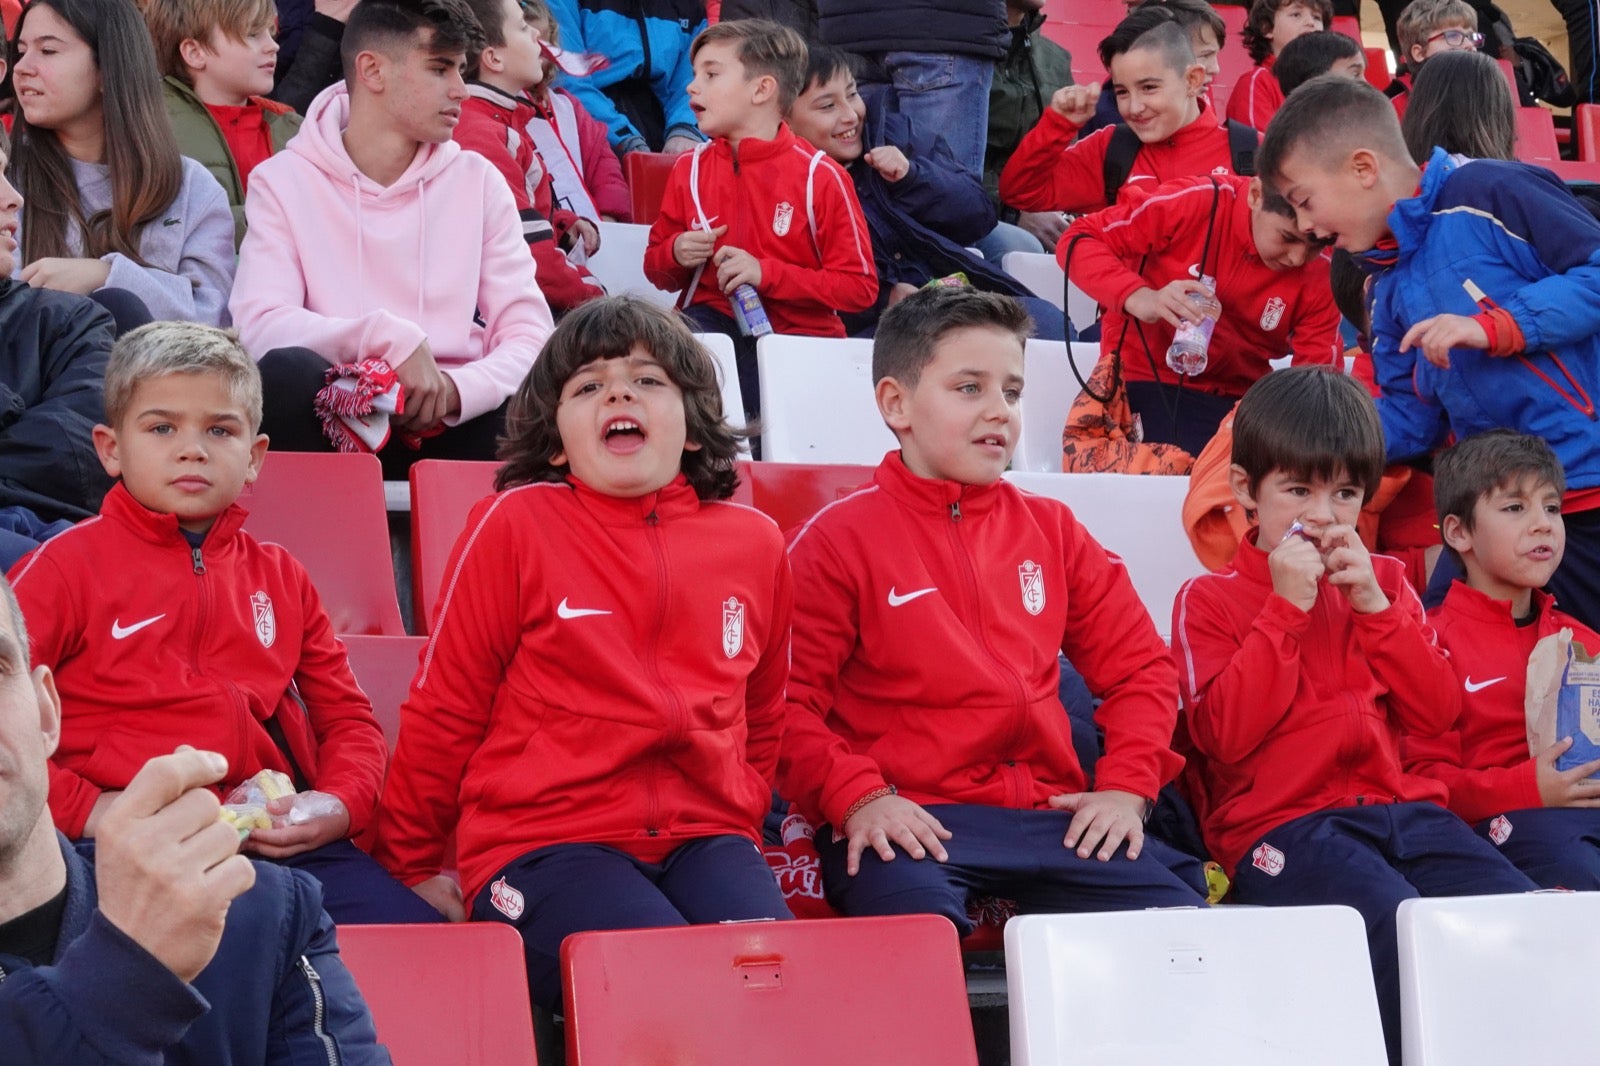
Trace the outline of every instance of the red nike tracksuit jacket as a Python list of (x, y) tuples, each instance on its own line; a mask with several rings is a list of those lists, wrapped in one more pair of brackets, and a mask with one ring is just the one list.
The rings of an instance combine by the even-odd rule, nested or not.
[(679, 265), (672, 252), (676, 237), (690, 229), (728, 227), (715, 247), (737, 247), (759, 260), (763, 277), (756, 288), (776, 333), (844, 337), (846, 331), (838, 313), (863, 311), (877, 299), (878, 282), (868, 228), (851, 180), (842, 167), (793, 134), (784, 123), (773, 140), (746, 138), (736, 148), (721, 137), (679, 157), (669, 178), (659, 216), (650, 230), (644, 261), (645, 276), (660, 289), (680, 292), (694, 282), (691, 304), (706, 304), (731, 315), (731, 302), (717, 283), (717, 268), (709, 263), (700, 272)]
[[(1092, 212), (1105, 207), (1104, 161), (1115, 126), (1104, 127), (1075, 143), (1079, 128), (1048, 106), (1034, 127), (1024, 135), (1000, 175), (999, 192), (1002, 203), (1023, 211)], [(1202, 100), (1199, 117), (1166, 140), (1141, 145), (1122, 189), (1149, 189), (1181, 177), (1212, 174), (1230, 175), (1233, 167), (1228, 134), (1209, 104)]]
[(1270, 120), (1283, 105), (1285, 97), (1277, 77), (1272, 68), (1274, 57), (1269, 57), (1264, 63), (1253, 68), (1240, 78), (1230, 93), (1224, 117), (1243, 123), (1264, 134)]
[(53, 538), (17, 563), (10, 576), (27, 624), (34, 663), (52, 669), (62, 701), (61, 743), (51, 761), (49, 800), (57, 828), (78, 838), (101, 790), (124, 789), (147, 760), (185, 744), (222, 753), (230, 765), (223, 792), (265, 768), (290, 772), (290, 762), (268, 732), (266, 721), (276, 715), (295, 762), (314, 788), (337, 796), (349, 811), (352, 833), (360, 833), (375, 811), (387, 755), (384, 738), (311, 582), (300, 564), (280, 546), (260, 543), (240, 528), (247, 512), (235, 503), (219, 515), (200, 548), (191, 548), (173, 515), (154, 512), (140, 505), (119, 481), (106, 496), (100, 513)]
[(682, 475), (673, 483), (638, 500), (605, 496), (578, 482), (529, 484), (491, 496), (475, 506), (449, 560), (437, 623), (401, 715), (400, 737), (386, 786), (375, 856), (403, 883), (414, 884), (440, 872), (446, 838), (454, 831), (463, 890), (469, 900), (505, 864), (544, 845), (581, 842), (609, 844), (646, 861), (659, 861), (681, 844), (710, 835), (739, 834), (755, 840), (770, 797), (782, 727), (792, 590), (781, 535), (770, 519), (739, 504), (701, 501)]
[(839, 825), (855, 800), (889, 783), (918, 804), (956, 803), (1043, 810), (1051, 795), (1081, 791), (1085, 784), (1058, 696), (1058, 652), (1065, 652), (1103, 702), (1095, 717), (1106, 733), (1106, 754), (1096, 765), (1096, 788), (1123, 790), (1149, 798), (1183, 766), (1170, 747), (1176, 708), (1173, 663), (1119, 559), (1096, 542), (1061, 502), (1028, 494), (1003, 481), (982, 487), (915, 477), (895, 451), (884, 458), (870, 486), (828, 506), (795, 534), (789, 550), (798, 595), (779, 790), (815, 822)]
[(1188, 381), (1188, 386), (1219, 395), (1239, 396), (1270, 370), (1269, 361), (1293, 352), (1295, 365), (1343, 366), (1339, 312), (1332, 299), (1327, 258), (1315, 253), (1301, 267), (1279, 271), (1267, 266), (1257, 253), (1248, 198), (1249, 178), (1226, 176), (1181, 178), (1140, 197), (1074, 220), (1058, 247), (1057, 257), (1066, 267), (1069, 247), (1072, 281), (1103, 306), (1101, 351), (1108, 356), (1120, 343), (1125, 380), (1179, 382), (1164, 360), (1175, 330), (1168, 323), (1143, 324), (1122, 310), (1129, 295), (1143, 287), (1158, 289), (1176, 280), (1207, 274), (1215, 278), (1221, 313), (1211, 343), (1208, 369)]
[(1448, 806), (1467, 822), (1474, 823), (1508, 811), (1543, 807), (1529, 748), (1525, 700), (1528, 659), (1538, 641), (1565, 628), (1573, 629), (1573, 639), (1592, 654), (1600, 654), (1600, 635), (1555, 607), (1553, 597), (1536, 589), (1533, 593), (1538, 618), (1529, 625), (1519, 626), (1511, 616), (1509, 602), (1495, 599), (1458, 580), (1452, 584), (1443, 603), (1428, 615), (1442, 647), (1447, 650), (1461, 691), (1462, 710), (1455, 729), (1433, 740), (1406, 735), (1402, 749), (1407, 770), (1443, 783), (1449, 789)]
[(1268, 831), (1301, 816), (1338, 807), (1423, 800), (1444, 803), (1444, 786), (1401, 772), (1400, 730), (1436, 737), (1452, 726), (1461, 707), (1452, 667), (1425, 621), (1420, 602), (1397, 559), (1374, 555), (1372, 568), (1391, 606), (1376, 614), (1356, 614), (1340, 590), (1321, 581), (1316, 602), (1308, 613), (1274, 593), (1267, 553), (1257, 546), (1253, 528), (1228, 567), (1185, 583), (1174, 605), (1173, 635), (1188, 736), (1199, 755), (1188, 778), (1207, 847), (1230, 874), (1249, 845)]

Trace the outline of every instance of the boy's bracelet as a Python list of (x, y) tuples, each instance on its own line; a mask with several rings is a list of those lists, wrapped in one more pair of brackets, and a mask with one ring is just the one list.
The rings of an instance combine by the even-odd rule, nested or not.
[(841, 827), (866, 806), (878, 799), (897, 794), (897, 787), (891, 784), (870, 791), (859, 798), (849, 807), (840, 822)]

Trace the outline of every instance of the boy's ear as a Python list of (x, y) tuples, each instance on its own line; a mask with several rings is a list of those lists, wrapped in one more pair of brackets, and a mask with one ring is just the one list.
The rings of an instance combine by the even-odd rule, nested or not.
[(1459, 554), (1464, 554), (1472, 550), (1473, 535), (1459, 515), (1449, 514), (1444, 516), (1440, 524), (1441, 537), (1444, 543)]
[(1257, 504), (1253, 494), (1248, 474), (1240, 464), (1230, 464), (1228, 472), (1228, 481), (1230, 489), (1238, 503), (1248, 511), (1253, 512), (1257, 509)]
[(1262, 182), (1259, 177), (1252, 177), (1248, 187), (1247, 196), (1247, 206), (1252, 213), (1260, 212), (1264, 200), (1264, 191)]
[(257, 480), (269, 446), (269, 439), (267, 435), (258, 433), (251, 445), (250, 460), (246, 471), (245, 484), (252, 484)]
[(1188, 67), (1184, 74), (1185, 85), (1191, 95), (1197, 97), (1203, 92), (1206, 73), (1203, 65), (1198, 62)]
[(1371, 189), (1376, 187), (1381, 177), (1381, 160), (1373, 150), (1366, 148), (1359, 148), (1354, 150), (1348, 159), (1347, 166), (1363, 189)]
[(213, 54), (211, 50), (205, 43), (193, 38), (185, 38), (179, 45), (179, 55), (185, 66), (192, 70), (206, 70), (207, 59)]
[(910, 430), (909, 396), (912, 391), (892, 376), (887, 376), (879, 380), (875, 388), (875, 398), (881, 415), (886, 423), (897, 435)]
[(92, 431), (92, 438), (96, 454), (109, 477), (118, 478), (121, 474), (118, 440), (115, 430), (104, 424), (96, 424)]
[(776, 78), (769, 74), (763, 74), (756, 79), (751, 96), (751, 103), (757, 105), (762, 105), (777, 98), (778, 92), (778, 84)]
[(1425, 46), (1420, 44), (1413, 44), (1409, 52), (1407, 66), (1414, 79), (1418, 68), (1425, 60), (1426, 56)]
[(504, 68), (504, 61), (495, 46), (485, 46), (477, 58), (477, 65), (480, 70), (485, 70), (495, 73), (501, 72)]

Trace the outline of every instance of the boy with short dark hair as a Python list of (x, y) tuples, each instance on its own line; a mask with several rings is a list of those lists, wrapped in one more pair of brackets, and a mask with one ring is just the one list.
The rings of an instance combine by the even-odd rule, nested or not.
[(483, 32), (482, 46), (467, 53), (468, 97), (453, 135), (455, 142), (489, 160), (506, 180), (516, 202), (524, 238), (535, 262), (538, 285), (554, 313), (562, 313), (605, 292), (586, 268), (574, 264), (563, 252), (563, 244), (582, 235), (580, 227), (587, 227), (597, 241), (598, 230), (556, 204), (552, 179), (527, 128), (538, 116), (527, 92), (544, 79), (544, 61), (539, 40), (518, 0), (466, 0)]
[(265, 98), (272, 89), (278, 44), (272, 35), (277, 18), (272, 0), (147, 0), (142, 9), (164, 80), (164, 99), (182, 153), (203, 163), (226, 191), (236, 224), (235, 246), (242, 242), (246, 227), (244, 205), (249, 178), (255, 166), (282, 149), (300, 128), (302, 120), (288, 105)]
[[(815, 825), (828, 899), (847, 915), (938, 912), (969, 933), (968, 894), (994, 891), (1014, 898), (1022, 911), (1075, 911), (1199, 904), (1202, 890), (1163, 866), (1142, 827), (1158, 790), (1182, 765), (1169, 746), (1175, 719), (1173, 664), (1118, 558), (1099, 546), (1061, 502), (1024, 493), (1001, 478), (1019, 436), (1026, 314), (1012, 298), (965, 288), (932, 287), (909, 296), (885, 312), (873, 345), (877, 406), (902, 446), (883, 460), (870, 486), (823, 509), (790, 541), (796, 603), (788, 708), (778, 786)], [(1107, 739), (1089, 792), (1058, 697), (1058, 654), (1064, 652), (1102, 701), (1095, 716)]]
[(1398, 117), (1403, 117), (1415, 77), (1428, 58), (1445, 51), (1477, 49), (1484, 40), (1478, 29), (1477, 11), (1464, 0), (1414, 0), (1401, 11), (1394, 28), (1400, 47), (1400, 68), (1384, 92), (1391, 100)]
[[(1072, 281), (1106, 308), (1101, 325), (1102, 359), (1119, 358), (1130, 407), (1141, 420), (1145, 441), (1177, 444), (1192, 456), (1198, 455), (1238, 398), (1270, 369), (1270, 362), (1292, 352), (1298, 364), (1340, 365), (1339, 314), (1333, 303), (1323, 245), (1299, 232), (1292, 207), (1264, 191), (1259, 179), (1225, 176), (1184, 178), (1162, 186), (1137, 203), (1123, 203), (1079, 218), (1070, 226), (1057, 254)], [(1195, 298), (1214, 299), (1220, 308), (1204, 372), (1179, 377), (1164, 359), (1178, 323), (1198, 321), (1202, 308)], [(1214, 278), (1214, 291), (1198, 279)]]
[(1003, 201), (1024, 211), (1057, 210), (1076, 214), (1112, 204), (1126, 187), (1147, 190), (1176, 178), (1202, 174), (1232, 174), (1243, 164), (1233, 142), (1240, 141), (1251, 156), (1258, 136), (1246, 127), (1224, 125), (1205, 100), (1206, 68), (1196, 60), (1190, 34), (1171, 11), (1160, 5), (1145, 5), (1128, 16), (1100, 44), (1100, 57), (1109, 72), (1121, 115), (1140, 143), (1125, 173), (1108, 178), (1107, 159), (1117, 127), (1106, 127), (1079, 139), (1080, 129), (1093, 117), (1100, 89), (1095, 86), (1068, 86), (1056, 92), (1037, 125), (1024, 137), (1001, 174), (999, 190)]
[(1242, 36), (1247, 50), (1257, 65), (1244, 75), (1234, 87), (1229, 97), (1226, 112), (1228, 118), (1244, 123), (1263, 132), (1284, 99), (1284, 94), (1274, 73), (1277, 57), (1290, 42), (1305, 34), (1324, 30), (1330, 25), (1333, 15), (1332, 0), (1253, 0)]
[(72, 838), (94, 837), (107, 808), (147, 760), (186, 743), (227, 757), (229, 790), (263, 769), (284, 773), (294, 781), (298, 813), (272, 808), (287, 824), (251, 831), (244, 850), (304, 869), (324, 884), (326, 908), (340, 922), (432, 921), (433, 913), (350, 841), (375, 815), (387, 757), (384, 739), (306, 571), (279, 546), (261, 544), (241, 529), (246, 514), (236, 500), (258, 475), (268, 442), (258, 431), (262, 400), (260, 375), (231, 332), (190, 323), (159, 322), (119, 338), (106, 371), (104, 424), (94, 427), (94, 445), (107, 473), (117, 479), (98, 516), (62, 533), (19, 562), (9, 575), (29, 625), (34, 661), (53, 670), (62, 702), (61, 741), (51, 761), (50, 804), (58, 829)]
[(1454, 730), (1437, 739), (1405, 738), (1406, 770), (1439, 780), (1449, 789), (1449, 807), (1501, 850), (1502, 854), (1544, 888), (1600, 890), (1600, 800), (1600, 760), (1560, 769), (1556, 762), (1572, 747), (1573, 737), (1558, 737), (1546, 750), (1530, 755), (1525, 704), (1528, 659), (1538, 641), (1570, 628), (1575, 645), (1600, 655), (1600, 635), (1559, 609), (1542, 587), (1560, 562), (1566, 538), (1560, 508), (1565, 479), (1555, 455), (1541, 438), (1508, 430), (1492, 430), (1463, 440), (1435, 458), (1434, 491), (1444, 544), (1463, 566), (1466, 576), (1453, 582), (1443, 603), (1428, 615), (1461, 683), (1463, 711)]
[(1600, 224), (1549, 171), (1515, 162), (1459, 159), (1437, 149), (1423, 171), (1413, 162), (1387, 98), (1366, 83), (1325, 75), (1302, 86), (1285, 104), (1263, 144), (1259, 160), (1263, 179), (1295, 206), (1300, 227), (1355, 254), (1376, 275), (1372, 321), (1374, 369), (1382, 394), (1377, 403), (1390, 461), (1403, 461), (1432, 453), (1451, 433), (1459, 440), (1491, 428), (1513, 428), (1545, 438), (1561, 461), (1571, 490), (1563, 501), (1568, 550), (1549, 587), (1566, 608), (1593, 628), (1600, 619), (1600, 435), (1595, 434), (1596, 400), (1600, 393)]
[(1279, 53), (1271, 69), (1284, 97), (1312, 78), (1331, 72), (1358, 79), (1364, 77), (1366, 65), (1365, 55), (1359, 42), (1340, 32), (1324, 30), (1304, 34), (1290, 41)]
[(712, 26), (697, 37), (690, 52), (696, 74), (687, 91), (702, 131), (711, 139), (677, 161), (666, 188), (659, 217), (652, 226), (644, 259), (645, 276), (660, 289), (682, 292), (682, 308), (701, 330), (735, 336), (745, 407), (754, 412), (760, 399), (752, 339), (743, 337), (733, 318), (732, 293), (743, 284), (753, 287), (776, 333), (842, 337), (847, 333), (838, 313), (870, 308), (879, 290), (868, 229), (849, 177), (839, 165), (795, 136), (782, 117), (802, 90), (807, 59), (806, 44), (794, 31), (764, 20), (738, 20)]
[(1401, 900), (1413, 897), (1523, 891), (1533, 884), (1441, 805), (1444, 787), (1401, 772), (1399, 733), (1438, 737), (1455, 722), (1460, 705), (1451, 667), (1424, 621), (1422, 607), (1398, 560), (1369, 554), (1354, 528), (1362, 506), (1378, 485), (1384, 466), (1382, 429), (1363, 386), (1345, 374), (1320, 368), (1292, 368), (1270, 374), (1251, 387), (1236, 412), (1230, 482), (1236, 500), (1257, 522), (1226, 569), (1188, 581), (1174, 603), (1173, 635), (1188, 734), (1200, 759), (1191, 770), (1204, 788), (1200, 811), (1206, 845), (1233, 878), (1234, 897), (1248, 905), (1345, 904), (1360, 910), (1366, 921), (1390, 1061), (1399, 1063), (1399, 1003), (1395, 911)]
[(416, 458), (492, 459), (509, 401), (553, 326), (506, 182), (482, 156), (464, 151), (450, 139), (468, 94), (461, 74), (468, 48), (480, 33), (463, 0), (363, 0), (353, 11), (342, 40), (345, 81), (319, 94), (291, 147), (257, 167), (247, 205), (250, 229), (242, 249), (230, 307), (244, 343), (260, 363), (268, 399), (263, 426), (281, 450), (332, 450), (315, 402), (332, 368), (360, 375), (362, 387), (381, 393), (399, 384), (404, 404), (391, 421), (396, 432), (377, 449), (388, 479), (402, 479)]

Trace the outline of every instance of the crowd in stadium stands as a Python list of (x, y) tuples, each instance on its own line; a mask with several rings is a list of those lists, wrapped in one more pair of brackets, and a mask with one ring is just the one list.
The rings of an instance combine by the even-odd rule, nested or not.
[[(1386, 1046), (1400, 1062), (1396, 907), (1415, 897), (1600, 888), (1600, 764), (1569, 734), (1535, 750), (1524, 714), (1528, 657), (1561, 634), (1600, 656), (1600, 199), (1580, 162), (1519, 163), (1534, 101), (1593, 106), (1592, 4), (1557, 2), (1573, 26), (1575, 78), (1537, 77), (1499, 8), (1467, 0), (1381, 2), (1398, 66), (1333, 25), (1353, 6), (1326, 0), (1255, 0), (1229, 20), (1204, 0), (645, 0), (630, 11), (600, 0), (33, 0), (8, 4), (0, 120), (0, 723), (0, 1042), (32, 1061), (301, 1061), (304, 1047), (386, 1062), (369, 1010), (337, 951), (335, 924), (503, 922), (522, 936), (533, 1007), (560, 1014), (562, 941), (580, 931), (811, 916), (776, 881), (762, 845), (800, 847), (837, 915), (943, 914), (968, 936), (980, 896), (1029, 912), (1341, 902), (1364, 915)], [(390, 481), (424, 458), (497, 461), (494, 489), (465, 519), (391, 747), (302, 563), (242, 528), (268, 449), (375, 453)], [(898, 443), (864, 484), (787, 530), (734, 499), (747, 440), (760, 448), (760, 337), (871, 338), (873, 400)], [(1207, 570), (1152, 620), (1122, 561), (1063, 504), (1006, 480), (1034, 376), (1078, 372), (1025, 358), (1029, 339), (1099, 343), (1062, 428), (1062, 472), (1188, 478), (1187, 533)], [(600, 260), (629, 225), (639, 234), (630, 272), (659, 293), (608, 291)], [(220, 819), (222, 799), (270, 771), (281, 785), (243, 828)], [(725, 410), (718, 365), (696, 333), (731, 339), (745, 410)], [(1018, 252), (1061, 268), (1044, 293), (1007, 270)], [(1091, 323), (1060, 310), (1068, 285), (1100, 306)], [(1580, 120), (1568, 154), (1600, 159)], [(339, 515), (305, 515), (337, 537)]]

